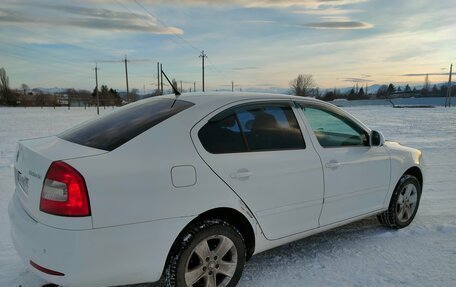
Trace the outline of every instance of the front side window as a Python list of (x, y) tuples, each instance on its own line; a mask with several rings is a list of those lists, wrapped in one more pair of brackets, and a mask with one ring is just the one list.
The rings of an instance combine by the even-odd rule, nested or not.
[(369, 146), (367, 133), (355, 123), (349, 119), (337, 113), (318, 107), (301, 107), (317, 139), (322, 147), (364, 146)]
[(226, 153), (281, 150), (304, 149), (305, 145), (297, 120), (289, 104), (251, 104), (229, 109), (212, 118), (199, 132), (198, 136), (205, 149), (209, 152), (214, 153)]

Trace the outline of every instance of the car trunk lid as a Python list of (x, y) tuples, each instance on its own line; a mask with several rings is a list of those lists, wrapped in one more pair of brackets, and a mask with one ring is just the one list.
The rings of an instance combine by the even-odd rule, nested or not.
[(63, 140), (55, 136), (19, 141), (14, 168), (14, 172), (16, 187), (16, 194), (19, 198), (24, 209), (35, 221), (59, 228), (72, 229), (82, 229), (91, 228), (91, 218), (69, 218), (48, 214), (40, 211), (40, 201), (43, 184), (47, 172), (52, 162), (84, 157), (95, 156), (108, 152), (106, 151), (80, 145)]

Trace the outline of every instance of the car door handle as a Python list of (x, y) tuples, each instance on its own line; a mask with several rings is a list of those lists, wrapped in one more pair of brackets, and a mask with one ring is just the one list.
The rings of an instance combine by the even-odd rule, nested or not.
[(254, 174), (249, 170), (247, 169), (239, 169), (238, 171), (234, 172), (231, 173), (230, 176), (232, 179), (245, 180), (246, 180)]
[(335, 161), (331, 161), (325, 164), (325, 167), (331, 169), (335, 169), (337, 168), (342, 164), (338, 162), (334, 160)]

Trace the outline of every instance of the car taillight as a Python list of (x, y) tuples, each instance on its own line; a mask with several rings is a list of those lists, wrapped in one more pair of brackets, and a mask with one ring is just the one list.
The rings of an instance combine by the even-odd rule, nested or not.
[(91, 213), (87, 189), (84, 178), (76, 169), (65, 163), (59, 161), (51, 164), (45, 178), (41, 195), (40, 206), (40, 210), (46, 213), (62, 216), (77, 217), (90, 216)]

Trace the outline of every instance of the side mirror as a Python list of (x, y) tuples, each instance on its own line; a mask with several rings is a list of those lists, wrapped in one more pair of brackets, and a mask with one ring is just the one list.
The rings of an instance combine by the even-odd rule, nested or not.
[(373, 130), (370, 135), (370, 139), (369, 137), (370, 142), (370, 146), (383, 146), (384, 142), (385, 144), (385, 139), (382, 133), (381, 133), (377, 131)]

